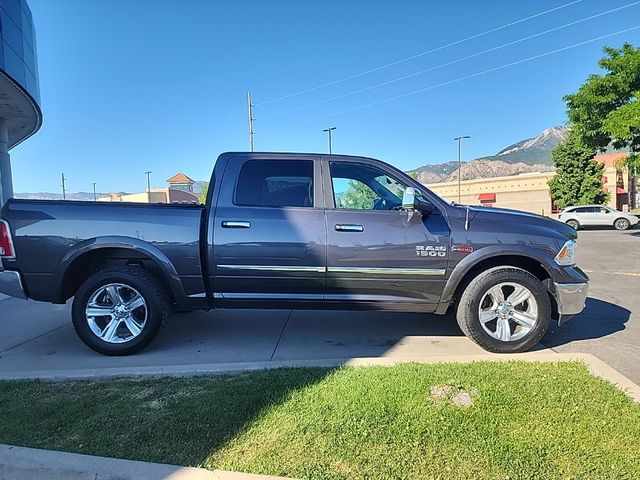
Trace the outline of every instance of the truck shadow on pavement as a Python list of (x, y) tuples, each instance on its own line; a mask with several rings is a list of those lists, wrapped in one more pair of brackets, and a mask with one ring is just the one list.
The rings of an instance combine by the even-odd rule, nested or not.
[(584, 311), (560, 327), (552, 323), (542, 342), (545, 346), (552, 348), (575, 341), (597, 339), (604, 337), (625, 329), (625, 325), (630, 318), (631, 312), (627, 309), (609, 302), (589, 297)]

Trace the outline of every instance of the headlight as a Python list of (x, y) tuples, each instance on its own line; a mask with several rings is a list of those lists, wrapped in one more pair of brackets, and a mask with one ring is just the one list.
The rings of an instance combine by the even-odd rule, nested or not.
[(557, 264), (563, 266), (571, 266), (576, 264), (576, 242), (573, 240), (568, 240), (563, 246), (558, 253), (554, 259)]

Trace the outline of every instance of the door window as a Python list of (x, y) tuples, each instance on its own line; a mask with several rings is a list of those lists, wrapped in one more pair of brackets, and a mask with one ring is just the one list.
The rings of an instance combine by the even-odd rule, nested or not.
[(577, 213), (590, 213), (594, 212), (593, 207), (579, 207), (581, 208), (577, 208), (572, 212)]
[(330, 168), (335, 208), (340, 209), (375, 210), (393, 210), (401, 208), (403, 195), (406, 185), (377, 168), (369, 165), (346, 162), (330, 162)]
[(249, 160), (242, 166), (238, 178), (235, 196), (235, 204), (242, 206), (281, 207), (313, 207), (313, 161), (309, 160)]

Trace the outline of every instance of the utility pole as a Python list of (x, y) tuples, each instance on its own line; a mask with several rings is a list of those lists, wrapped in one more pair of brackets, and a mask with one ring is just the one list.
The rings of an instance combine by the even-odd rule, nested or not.
[(472, 137), (468, 136), (459, 136), (454, 138), (455, 139), (453, 140), (458, 142), (458, 204), (461, 204), (461, 141), (464, 139), (469, 139)]
[(329, 154), (332, 154), (332, 131), (337, 129), (337, 127), (333, 126), (335, 127), (330, 127), (326, 129), (323, 129), (323, 132), (327, 132), (328, 134), (328, 140)]
[(66, 200), (66, 179), (64, 173), (62, 173), (61, 176), (61, 182), (63, 198), (64, 199)]
[(94, 202), (97, 201), (96, 188), (96, 182), (94, 182), (92, 183), (93, 187), (93, 192)]
[(151, 203), (151, 194), (150, 179), (151, 171), (146, 171), (145, 173), (147, 176), (147, 187), (148, 199), (148, 203)]
[(253, 105), (251, 96), (251, 92), (247, 92), (247, 96), (248, 118), (249, 142), (249, 148), (250, 152), (254, 152), (254, 136), (253, 123), (254, 119), (253, 114), (253, 109), (254, 105)]

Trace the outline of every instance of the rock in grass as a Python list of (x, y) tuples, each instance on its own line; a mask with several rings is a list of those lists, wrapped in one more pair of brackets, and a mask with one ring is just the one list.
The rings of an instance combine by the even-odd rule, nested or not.
[(430, 389), (428, 400), (439, 403), (445, 402), (450, 403), (459, 408), (468, 408), (474, 405), (473, 398), (477, 396), (477, 392), (475, 390), (467, 391), (465, 389), (451, 385), (433, 385)]

